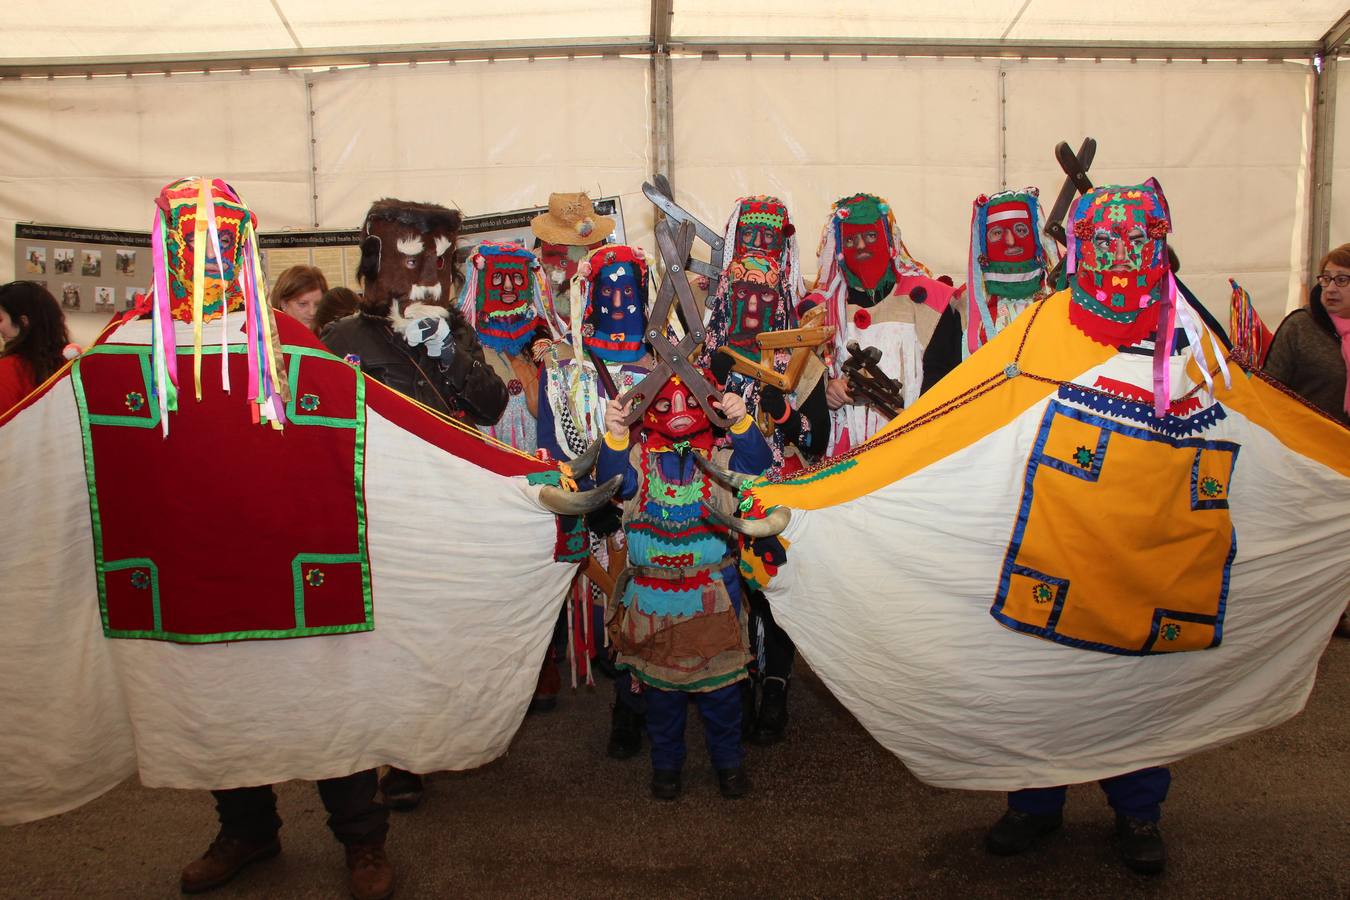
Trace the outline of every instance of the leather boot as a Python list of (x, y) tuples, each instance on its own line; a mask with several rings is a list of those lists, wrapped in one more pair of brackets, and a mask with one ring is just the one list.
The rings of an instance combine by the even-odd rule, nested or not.
[(1121, 859), (1128, 868), (1140, 874), (1155, 875), (1162, 873), (1165, 867), (1166, 859), (1165, 845), (1157, 822), (1118, 814), (1116, 818), (1116, 834), (1120, 842)]
[(280, 851), (279, 841), (275, 835), (266, 841), (246, 841), (218, 834), (202, 857), (187, 865), (181, 873), (180, 886), (182, 892), (191, 894), (205, 892), (226, 884), (240, 871), (251, 863), (277, 856)]
[(775, 677), (766, 677), (763, 682), (759, 707), (750, 738), (751, 743), (758, 746), (768, 746), (782, 741), (788, 720), (787, 699), (788, 683), (786, 679)]
[(645, 726), (644, 717), (626, 707), (621, 703), (616, 703), (612, 710), (611, 729), (607, 749), (608, 757), (615, 759), (628, 759), (634, 757), (642, 750), (642, 732)]
[(359, 843), (346, 845), (346, 861), (349, 872), (349, 888), (354, 900), (384, 900), (394, 893), (394, 871), (386, 855), (384, 841), (371, 843)]

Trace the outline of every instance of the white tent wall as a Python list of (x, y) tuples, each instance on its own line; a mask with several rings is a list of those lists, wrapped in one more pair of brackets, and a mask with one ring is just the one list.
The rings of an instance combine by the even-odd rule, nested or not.
[[(672, 59), (674, 181), (680, 201), (719, 228), (736, 197), (750, 193), (778, 193), (792, 207), (808, 272), (830, 201), (860, 189), (890, 198), (912, 254), (940, 273), (964, 273), (970, 200), (982, 192), (1037, 183), (1048, 205), (1062, 179), (1049, 153), (1055, 141), (1094, 135), (1101, 143), (1092, 176), (1100, 182), (1160, 177), (1172, 203), (1184, 278), (1224, 321), (1228, 275), (1240, 279), (1272, 326), (1302, 297), (1308, 188), (1310, 68), (1299, 63), (1016, 61), (952, 58), (794, 57)], [(183, 174), (217, 174), (231, 181), (254, 208), (264, 229), (356, 226), (370, 201), (385, 195), (458, 204), (468, 215), (541, 204), (552, 190), (622, 195), (630, 240), (651, 250), (652, 209), (639, 192), (653, 162), (651, 61), (646, 57), (554, 59), (365, 67), (314, 72), (35, 79), (0, 81), (0, 279), (12, 278), (14, 221), (145, 229), (151, 221), (151, 201), (162, 184)], [(1350, 234), (1350, 116), (1338, 128), (1332, 244)], [(1350, 100), (1350, 65), (1341, 65), (1339, 96)]]
[[(1334, 150), (1332, 166), (1332, 194), (1329, 249), (1350, 242), (1350, 112), (1337, 117), (1334, 132)], [(1343, 57), (1337, 61), (1337, 105), (1340, 110), (1350, 109), (1350, 57)], [(1312, 260), (1311, 264), (1315, 265), (1321, 260)]]
[(981, 192), (996, 189), (998, 181), (998, 104), (996, 63), (960, 59), (868, 60), (797, 57), (740, 59), (676, 59), (671, 62), (674, 105), (674, 184), (679, 201), (720, 231), (737, 196), (768, 193), (786, 201), (795, 221), (805, 272), (815, 271), (818, 240), (832, 201), (861, 190), (879, 195), (891, 201), (904, 239), (913, 256), (937, 272), (965, 280), (970, 201)]
[[(44, 80), (0, 83), (0, 182), (0, 281), (14, 278), (14, 223), (24, 221), (146, 231), (153, 222), (153, 200), (164, 185), (184, 175), (212, 175), (226, 178), (248, 202), (265, 229), (305, 226), (309, 208), (308, 137), (305, 128), (305, 84), (300, 74), (257, 73)], [(87, 345), (106, 321), (107, 315), (80, 314), (70, 317), (74, 340)], [(49, 287), (60, 296), (59, 276), (48, 274)]]
[(640, 190), (650, 171), (650, 63), (647, 59), (585, 58), (346, 70), (312, 75), (318, 224), (323, 227), (358, 227), (372, 200), (384, 196), (452, 204), (470, 215), (543, 205), (552, 191), (587, 191), (591, 196), (620, 195), (628, 240), (652, 250), (653, 209)]
[(1182, 263), (1181, 278), (1227, 326), (1231, 276), (1248, 290), (1261, 317), (1273, 326), (1303, 294), (1310, 115), (1311, 66), (1297, 63), (1153, 62), (1030, 61), (1006, 63), (1007, 177), (1009, 187), (1039, 185), (1045, 205), (1051, 204), (1063, 178), (1050, 153), (1056, 140), (1066, 140), (1076, 149), (1083, 135), (1097, 138), (1099, 147), (1089, 175), (1096, 184), (1133, 184), (1154, 175), (1163, 185), (1173, 216), (1173, 245)]

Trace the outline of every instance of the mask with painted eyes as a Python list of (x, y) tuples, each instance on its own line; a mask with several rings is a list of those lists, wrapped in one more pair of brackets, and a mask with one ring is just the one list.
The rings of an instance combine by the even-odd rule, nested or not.
[(252, 214), (228, 185), (217, 178), (206, 183), (214, 214), (219, 244), (219, 255), (209, 236), (207, 212), (201, 207), (201, 182), (197, 179), (182, 179), (164, 188), (157, 201), (164, 215), (164, 243), (173, 316), (182, 321), (192, 321), (196, 255), (203, 252), (203, 321), (208, 322), (220, 317), (225, 308), (234, 311), (243, 309), (244, 299), (239, 279), (242, 274), (244, 248), (241, 233), (245, 226), (252, 228), (257, 223)]
[(876, 195), (858, 194), (837, 202), (833, 214), (833, 221), (836, 228), (836, 251), (842, 272), (849, 286), (856, 290), (889, 292), (895, 276), (892, 261), (894, 246), (893, 221), (888, 204)]
[(796, 229), (790, 222), (786, 206), (778, 198), (767, 196), (744, 197), (739, 201), (735, 231), (734, 258), (749, 253), (765, 255), (777, 259), (786, 249), (788, 240)]
[(648, 445), (686, 441), (700, 444), (699, 437), (711, 433), (711, 424), (706, 413), (698, 403), (693, 393), (678, 376), (672, 376), (663, 386), (644, 414), (643, 423), (649, 434)]
[(1038, 201), (1033, 187), (1024, 191), (999, 193), (989, 197), (982, 196), (975, 201), (975, 233), (973, 237), (975, 259), (987, 296), (1010, 299), (1027, 299), (1035, 296), (1043, 286), (1046, 258), (1037, 238), (1040, 226)]
[(465, 294), (472, 292), (473, 296), (461, 298), (461, 309), (474, 325), (481, 343), (486, 347), (518, 355), (531, 340), (540, 323), (536, 292), (539, 265), (534, 255), (519, 244), (484, 242), (477, 247), (469, 262), (473, 272), (465, 287)]
[(595, 355), (608, 362), (633, 362), (645, 355), (646, 308), (648, 297), (648, 275), (646, 263), (640, 252), (631, 247), (614, 245), (600, 248), (590, 254), (586, 291), (587, 302), (584, 315), (583, 342)]
[(1080, 198), (1073, 209), (1070, 263), (1073, 268), (1071, 313), (1076, 325), (1101, 342), (1122, 345), (1143, 339), (1156, 326), (1157, 308), (1169, 269), (1166, 236), (1172, 229), (1166, 201), (1154, 186), (1100, 187)]
[(761, 256), (749, 256), (733, 261), (729, 268), (730, 300), (726, 343), (748, 356), (758, 359), (760, 355), (756, 340), (758, 334), (786, 326), (778, 321), (783, 300), (780, 293), (781, 269), (774, 261)]

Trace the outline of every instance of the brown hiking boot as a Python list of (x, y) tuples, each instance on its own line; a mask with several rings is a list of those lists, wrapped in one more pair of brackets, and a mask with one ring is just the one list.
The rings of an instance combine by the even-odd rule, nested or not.
[(356, 900), (384, 900), (394, 893), (394, 871), (387, 857), (383, 841), (376, 843), (351, 844), (346, 847), (346, 860), (350, 875), (349, 886), (352, 897)]
[(180, 888), (183, 893), (202, 893), (226, 884), (242, 869), (253, 862), (274, 857), (280, 852), (279, 840), (274, 836), (269, 840), (261, 842), (244, 841), (219, 834), (213, 841), (203, 856), (187, 865), (181, 873)]

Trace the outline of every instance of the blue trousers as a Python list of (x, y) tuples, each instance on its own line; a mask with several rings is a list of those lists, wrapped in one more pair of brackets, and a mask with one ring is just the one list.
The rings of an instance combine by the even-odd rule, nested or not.
[[(1167, 795), (1171, 780), (1170, 770), (1164, 767), (1152, 767), (1102, 780), (1098, 783), (1106, 795), (1110, 805), (1117, 813), (1147, 821), (1158, 821), (1161, 816), (1161, 806)], [(1065, 803), (1066, 786), (1018, 790), (1008, 794), (1008, 807), (1021, 812), (1036, 815), (1051, 815), (1061, 811)]]
[(702, 718), (708, 751), (713, 767), (718, 770), (739, 767), (742, 763), (743, 753), (740, 740), (741, 726), (741, 687), (738, 682), (710, 692), (689, 692), (664, 690), (645, 686), (646, 710), (646, 724), (651, 743), (652, 767), (659, 770), (681, 770), (686, 756), (685, 731), (688, 705), (691, 701), (697, 705)]

